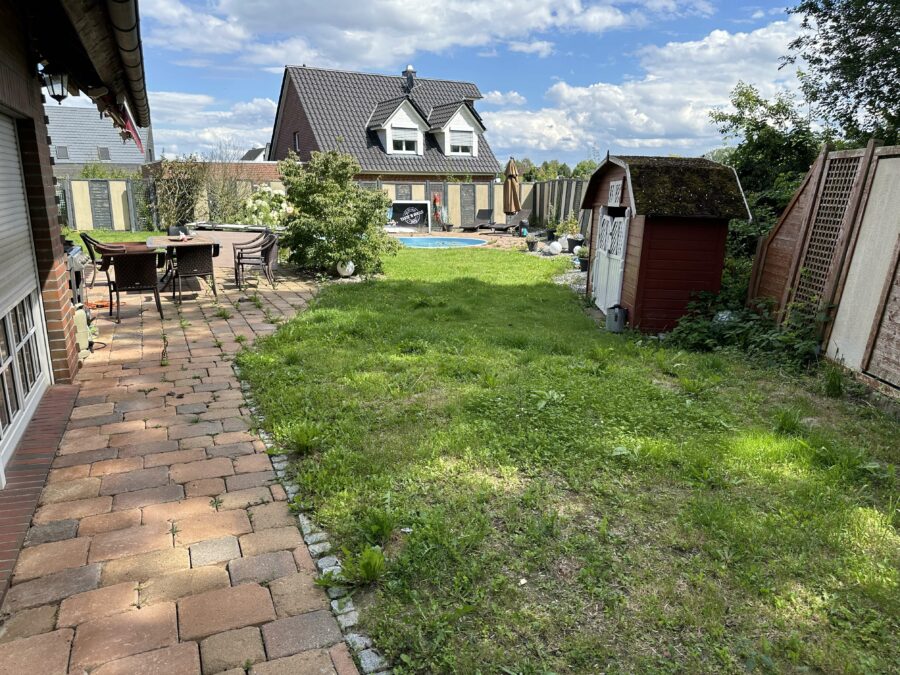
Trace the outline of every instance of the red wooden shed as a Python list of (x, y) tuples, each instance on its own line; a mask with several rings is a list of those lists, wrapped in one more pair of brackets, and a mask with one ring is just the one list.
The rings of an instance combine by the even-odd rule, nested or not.
[(590, 235), (591, 259), (586, 292), (603, 312), (618, 304), (627, 310), (629, 326), (645, 331), (656, 332), (670, 330), (684, 313), (693, 294), (702, 291), (717, 292), (720, 288), (729, 219), (750, 217), (739, 181), (733, 169), (706, 159), (691, 158), (636, 156), (607, 156), (590, 179), (581, 207), (592, 210)]

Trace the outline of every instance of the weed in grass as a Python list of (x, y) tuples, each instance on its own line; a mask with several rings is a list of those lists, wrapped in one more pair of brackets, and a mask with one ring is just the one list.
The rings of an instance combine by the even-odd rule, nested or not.
[(390, 511), (386, 509), (370, 508), (363, 515), (360, 520), (360, 528), (362, 532), (362, 536), (369, 544), (373, 545), (384, 546), (390, 538), (396, 526), (396, 522), (394, 514)]
[(264, 320), (270, 324), (277, 325), (283, 322), (283, 317), (277, 315), (272, 312), (270, 308), (264, 308)]
[(217, 510), (220, 508), (223, 503), (223, 501), (220, 497), (216, 496), (211, 499), (209, 503), (211, 507)]
[(263, 310), (263, 302), (261, 297), (257, 292), (252, 295), (248, 297), (249, 301), (259, 310)]
[(221, 306), (216, 310), (215, 315), (219, 318), (226, 320), (232, 318), (232, 313), (227, 307)]
[(828, 362), (824, 367), (823, 378), (824, 376), (824, 391), (826, 396), (830, 398), (839, 398), (843, 397), (845, 390), (845, 386), (844, 382), (845, 378), (843, 370), (839, 365)]
[(179, 324), (180, 328), (185, 329), (186, 329), (191, 326), (191, 322), (183, 318), (179, 320)]
[(247, 341), (247, 340), (246, 336), (242, 335), (235, 335), (234, 340), (237, 344), (244, 345)]
[(792, 407), (778, 410), (775, 415), (775, 431), (780, 434), (789, 435), (798, 435), (803, 432), (802, 413), (796, 408)]
[(368, 546), (357, 556), (352, 555), (349, 550), (344, 549), (343, 572), (344, 578), (352, 584), (361, 585), (368, 585), (379, 581), (386, 572), (386, 561), (383, 551), (378, 546)]
[(319, 424), (306, 420), (298, 420), (279, 426), (275, 431), (275, 437), (278, 442), (287, 452), (297, 455), (305, 455), (321, 450), (323, 442), (322, 428)]

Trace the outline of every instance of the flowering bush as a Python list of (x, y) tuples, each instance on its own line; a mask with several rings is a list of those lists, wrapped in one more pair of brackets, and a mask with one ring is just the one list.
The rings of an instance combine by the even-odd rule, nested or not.
[(288, 216), (293, 213), (293, 208), (284, 194), (276, 192), (266, 185), (261, 185), (245, 201), (242, 208), (241, 221), (247, 224), (272, 228), (280, 228)]
[(359, 272), (371, 273), (380, 271), (383, 257), (397, 251), (399, 243), (385, 232), (386, 214), (391, 202), (383, 191), (362, 189), (355, 179), (361, 166), (349, 155), (334, 151), (313, 153), (309, 162), (302, 166), (292, 153), (279, 166), (287, 192), (287, 197), (295, 211), (285, 220), (286, 232), (282, 240), (290, 250), (290, 259), (302, 269), (312, 272), (333, 273), (339, 264), (352, 261)]

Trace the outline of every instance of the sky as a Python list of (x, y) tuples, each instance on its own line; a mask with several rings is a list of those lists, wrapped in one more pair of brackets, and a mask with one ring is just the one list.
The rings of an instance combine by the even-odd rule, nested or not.
[[(285, 63), (400, 75), (408, 63), (414, 65), (419, 76), (472, 81), (485, 97), (476, 104), (487, 128), (486, 136), (498, 159), (530, 157), (535, 162), (554, 158), (571, 163), (614, 153), (696, 156), (724, 144), (707, 116), (712, 108), (727, 107), (729, 92), (739, 80), (755, 84), (765, 96), (797, 88), (796, 67), (780, 68), (780, 59), (799, 30), (799, 18), (785, 14), (783, 3), (762, 1), (751, 4), (722, 0), (370, 0), (353, 2), (345, 0), (142, 0), (140, 6), (143, 49), (157, 155), (212, 154), (223, 143), (241, 151), (264, 145), (270, 138)], [(70, 97), (68, 105), (86, 104)]]

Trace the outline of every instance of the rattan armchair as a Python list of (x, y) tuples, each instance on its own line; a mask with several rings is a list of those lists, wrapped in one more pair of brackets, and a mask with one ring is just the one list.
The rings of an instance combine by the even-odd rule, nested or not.
[(274, 277), (274, 269), (278, 256), (278, 236), (270, 232), (266, 232), (245, 244), (233, 244), (235, 279), (237, 287), (241, 288), (244, 278), (244, 268), (259, 268), (274, 289), (275, 284)]
[(153, 293), (157, 308), (162, 320), (164, 316), (159, 291), (159, 280), (157, 274), (157, 265), (158, 257), (156, 252), (151, 250), (144, 252), (129, 250), (124, 246), (112, 244), (99, 244), (96, 248), (112, 268), (114, 273), (111, 279), (107, 270), (107, 276), (109, 280), (109, 311), (112, 316), (113, 294), (115, 294), (116, 314), (116, 322), (120, 323), (120, 294), (130, 292), (149, 291)]
[(172, 266), (172, 290), (173, 300), (175, 300), (177, 291), (179, 303), (182, 299), (182, 282), (184, 278), (202, 277), (210, 286), (217, 300), (217, 289), (213, 259), (219, 252), (219, 244), (215, 244), (172, 247), (170, 251), (170, 262)]

